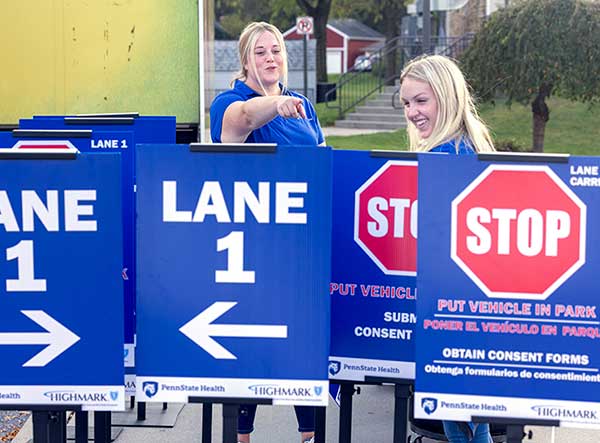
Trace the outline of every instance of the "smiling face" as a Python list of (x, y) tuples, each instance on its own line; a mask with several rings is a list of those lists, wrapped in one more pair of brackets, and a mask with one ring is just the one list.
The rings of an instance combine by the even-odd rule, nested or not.
[(268, 31), (264, 31), (257, 39), (253, 49), (249, 55), (247, 63), (244, 66), (247, 72), (247, 82), (248, 86), (257, 91), (262, 91), (261, 83), (269, 94), (280, 92), (278, 84), (282, 75), (282, 68), (284, 61), (281, 48), (278, 41), (274, 35)]
[(437, 121), (438, 105), (434, 92), (428, 83), (407, 77), (402, 82), (400, 93), (402, 102), (404, 105), (404, 112), (407, 122), (414, 125), (419, 135), (423, 139), (428, 138), (432, 133)]

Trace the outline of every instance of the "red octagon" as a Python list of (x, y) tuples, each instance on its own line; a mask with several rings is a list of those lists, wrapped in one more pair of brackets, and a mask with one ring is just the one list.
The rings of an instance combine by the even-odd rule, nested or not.
[(388, 161), (365, 182), (355, 193), (354, 240), (386, 275), (416, 276), (417, 220), (417, 163), (408, 161)]
[(488, 297), (544, 300), (581, 267), (585, 260), (586, 206), (548, 166), (491, 165), (481, 174), (460, 194), (452, 201), (451, 257)]

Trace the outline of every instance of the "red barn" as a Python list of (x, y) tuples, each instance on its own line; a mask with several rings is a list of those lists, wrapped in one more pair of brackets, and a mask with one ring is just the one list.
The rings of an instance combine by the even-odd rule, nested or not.
[[(385, 43), (385, 37), (380, 33), (354, 19), (348, 18), (344, 19), (333, 19), (328, 21), (327, 28), (327, 69), (328, 73), (343, 73), (353, 66), (356, 57), (365, 53), (365, 48), (375, 43)], [(286, 40), (296, 40), (301, 39), (304, 37), (296, 32), (296, 25), (282, 34)], [(315, 38), (313, 33), (309, 38)]]

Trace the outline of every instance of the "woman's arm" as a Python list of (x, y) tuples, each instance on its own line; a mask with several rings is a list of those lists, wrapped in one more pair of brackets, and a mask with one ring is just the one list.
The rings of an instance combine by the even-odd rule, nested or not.
[(261, 127), (266, 124), (278, 115), (287, 118), (306, 118), (306, 114), (304, 108), (302, 99), (290, 96), (267, 96), (263, 97), (256, 97), (246, 101), (237, 101), (228, 106), (224, 113), (221, 134), (221, 141), (224, 143), (237, 143), (244, 142), (250, 133), (254, 130)]

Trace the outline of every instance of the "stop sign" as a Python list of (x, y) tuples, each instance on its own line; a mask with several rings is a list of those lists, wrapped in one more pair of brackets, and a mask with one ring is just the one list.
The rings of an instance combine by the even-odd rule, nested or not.
[(408, 161), (388, 161), (367, 180), (355, 193), (354, 240), (385, 274), (393, 275), (416, 276), (417, 209), (417, 163)]
[(458, 265), (488, 297), (544, 300), (581, 267), (585, 261), (586, 206), (548, 166), (491, 165), (485, 170), (452, 201), (451, 242), (451, 257)]

